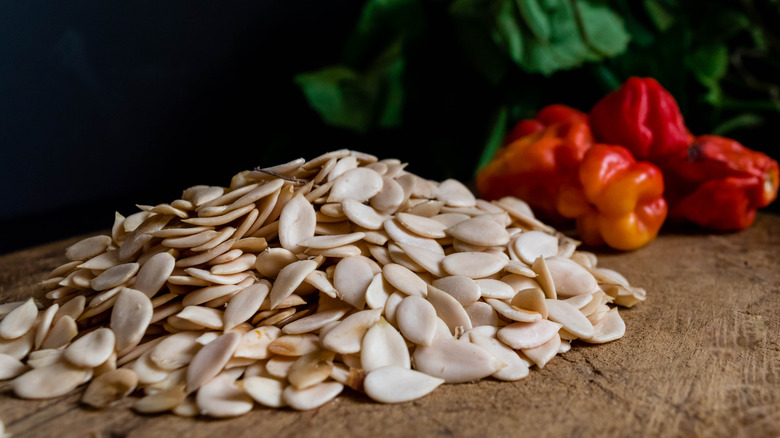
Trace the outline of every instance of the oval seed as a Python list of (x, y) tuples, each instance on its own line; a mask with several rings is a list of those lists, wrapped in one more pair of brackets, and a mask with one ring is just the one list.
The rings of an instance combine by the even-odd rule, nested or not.
[(292, 386), (286, 387), (282, 393), (285, 403), (291, 407), (298, 410), (309, 410), (317, 408), (323, 405), (337, 396), (343, 389), (344, 385), (336, 382), (324, 382), (302, 389), (297, 389)]
[(150, 350), (149, 355), (150, 360), (154, 365), (163, 370), (173, 371), (190, 363), (192, 359), (202, 346), (196, 341), (203, 333), (192, 331), (183, 331), (172, 335), (164, 339)]
[(333, 283), (338, 293), (338, 297), (343, 301), (358, 309), (362, 309), (365, 305), (365, 297), (367, 289), (374, 277), (374, 273), (370, 265), (362, 257), (347, 257), (339, 261), (334, 270), (333, 279)]
[(365, 202), (380, 192), (383, 186), (383, 180), (381, 176), (373, 170), (366, 168), (356, 168), (347, 171), (334, 180), (328, 197), (326, 202), (341, 202), (347, 199), (353, 199), (359, 202)]
[(552, 359), (559, 351), (561, 344), (561, 337), (556, 333), (552, 338), (541, 345), (536, 347), (522, 349), (523, 354), (533, 361), (540, 369), (544, 367), (548, 361)]
[(459, 240), (472, 245), (489, 247), (490, 246), (498, 246), (507, 244), (509, 240), (509, 235), (504, 226), (492, 220), (478, 216), (461, 222), (446, 230), (447, 234)]
[(448, 274), (441, 268), (441, 262), (445, 256), (443, 254), (410, 244), (399, 242), (398, 245), (409, 259), (421, 267), (426, 271), (438, 277), (443, 277)]
[(97, 291), (103, 291), (124, 284), (137, 273), (140, 267), (138, 263), (124, 263), (110, 268), (100, 274), (91, 280), (90, 283), (91, 288)]
[(516, 352), (500, 341), (494, 338), (480, 335), (474, 332), (469, 334), (470, 342), (483, 348), (495, 357), (505, 363), (507, 366), (495, 372), (492, 376), (498, 379), (508, 381), (515, 381), (528, 376), (530, 364)]
[(360, 350), (362, 368), (367, 371), (371, 371), (377, 369), (387, 366), (393, 366), (407, 369), (411, 368), (409, 350), (403, 337), (398, 331), (383, 318), (380, 318), (375, 325), (370, 328), (363, 337), (361, 351)]
[(133, 405), (133, 409), (141, 413), (159, 413), (169, 411), (173, 409), (177, 406), (186, 398), (187, 394), (184, 389), (184, 385), (180, 384), (164, 390), (147, 395), (137, 400)]
[(479, 286), (481, 296), (484, 298), (492, 298), (504, 300), (512, 299), (516, 294), (512, 286), (502, 281), (493, 279), (480, 279), (476, 281)]
[(508, 319), (521, 322), (532, 322), (540, 320), (541, 316), (539, 313), (515, 307), (501, 300), (490, 298), (484, 300), (495, 309), (501, 315)]
[(301, 260), (290, 264), (281, 269), (269, 293), (270, 303), (271, 310), (275, 308), (286, 298), (292, 294), (295, 289), (299, 286), (307, 276), (317, 268), (317, 262), (310, 260)]
[(127, 288), (123, 288), (118, 294), (112, 310), (109, 327), (112, 329), (116, 337), (116, 349), (120, 354), (125, 351), (137, 345), (143, 336), (151, 320), (153, 313), (153, 307), (151, 302), (145, 294), (139, 291)]
[(224, 374), (218, 376), (202, 386), (197, 393), (196, 402), (201, 414), (219, 418), (227, 418), (242, 415), (250, 411), (253, 406), (253, 399), (235, 383), (235, 379), (228, 375)]
[(114, 333), (109, 328), (100, 328), (91, 332), (72, 343), (65, 351), (64, 356), (70, 363), (83, 368), (94, 368), (105, 362), (114, 353), (115, 341)]
[(577, 263), (565, 258), (551, 257), (545, 261), (555, 286), (557, 293), (566, 296), (580, 295), (591, 293), (598, 286), (596, 280), (591, 273)]
[(99, 235), (101, 236), (95, 236), (84, 239), (66, 248), (65, 254), (68, 259), (74, 261), (84, 261), (96, 256), (104, 252), (112, 242), (111, 236)]
[(312, 334), (300, 334), (296, 335), (284, 335), (279, 337), (271, 342), (268, 347), (268, 351), (274, 354), (284, 356), (301, 356), (319, 350), (319, 336)]
[(616, 307), (611, 309), (610, 309), (602, 319), (594, 325), (594, 335), (584, 340), (590, 343), (606, 343), (621, 338), (625, 333), (625, 324), (620, 316)]
[(233, 354), (241, 340), (241, 335), (236, 332), (227, 332), (206, 345), (195, 354), (187, 370), (187, 393), (193, 392), (217, 375), (228, 361)]
[(285, 384), (281, 380), (264, 377), (255, 376), (246, 378), (240, 382), (243, 388), (255, 401), (264, 406), (274, 408), (284, 407), (286, 404), (284, 401), (282, 394), (285, 388)]
[(409, 230), (421, 236), (431, 238), (437, 239), (446, 237), (445, 229), (447, 228), (445, 225), (438, 221), (425, 217), (400, 212), (396, 214), (396, 219), (405, 227)]
[(409, 296), (404, 298), (398, 306), (395, 317), (401, 332), (409, 341), (419, 345), (431, 345), (435, 335), (438, 320), (434, 306), (425, 299), (418, 296)]
[(415, 365), (418, 370), (431, 376), (441, 378), (447, 383), (460, 383), (478, 380), (491, 375), (506, 365), (484, 349), (476, 345), (452, 339), (438, 339), (429, 346), (421, 346), (416, 349), (413, 356)]
[(478, 282), (468, 277), (459, 275), (454, 275), (434, 280), (431, 285), (453, 296), (461, 305), (466, 306), (477, 301), (480, 297), (480, 288)]
[(384, 403), (400, 403), (417, 399), (429, 394), (444, 382), (444, 379), (431, 376), (415, 370), (392, 366), (388, 366), (371, 371), (367, 374), (363, 383), (366, 394), (374, 400)]
[(336, 325), (319, 339), (323, 347), (335, 352), (342, 354), (347, 354), (356, 353), (360, 351), (362, 339), (367, 330), (377, 322), (380, 318), (382, 309), (374, 309), (356, 312), (347, 317)]
[(516, 255), (524, 262), (530, 265), (539, 257), (549, 258), (556, 255), (558, 251), (558, 238), (540, 231), (528, 231), (519, 234), (512, 243), (512, 248)]
[(11, 384), (14, 393), (19, 397), (27, 399), (43, 399), (61, 396), (66, 394), (87, 381), (92, 376), (92, 370), (80, 368), (64, 362), (58, 362), (48, 366), (34, 369), (23, 374), (12, 381)]
[(473, 278), (479, 278), (488, 277), (501, 271), (509, 260), (495, 254), (480, 252), (461, 252), (448, 255), (441, 262), (445, 271), (452, 275), (464, 275)]
[(434, 287), (429, 285), (427, 299), (434, 307), (439, 318), (445, 322), (451, 333), (466, 331), (472, 328), (470, 317), (461, 304), (452, 296)]
[(446, 179), (439, 184), (436, 195), (436, 198), (441, 201), (445, 202), (446, 205), (454, 207), (474, 207), (476, 204), (476, 199), (469, 189), (459, 181), (452, 179)]
[(378, 211), (389, 213), (396, 211), (405, 200), (405, 194), (403, 189), (392, 177), (383, 177), (381, 190), (377, 194), (370, 198), (370, 205)]
[(589, 338), (595, 335), (595, 331), (593, 325), (584, 314), (583, 314), (576, 308), (570, 304), (564, 301), (554, 300), (546, 300), (546, 304), (549, 314), (549, 319), (562, 324), (565, 329), (571, 333), (581, 338)]
[(557, 335), (558, 330), (562, 327), (560, 324), (543, 319), (532, 322), (516, 322), (506, 326), (498, 330), (497, 337), (503, 342), (515, 350), (538, 347)]
[(133, 371), (123, 368), (109, 371), (98, 376), (89, 384), (82, 397), (81, 402), (97, 409), (103, 409), (122, 399), (134, 391), (137, 385), (138, 381), (137, 377)]
[(148, 297), (153, 297), (162, 287), (174, 269), (176, 260), (169, 252), (163, 252), (150, 257), (139, 270), (133, 288), (143, 293)]
[(281, 331), (278, 327), (272, 326), (264, 326), (253, 329), (242, 336), (239, 344), (235, 351), (234, 356), (239, 358), (266, 359), (271, 355), (268, 349), (269, 345), (276, 339), (281, 336)]
[(336, 354), (331, 351), (317, 350), (299, 357), (292, 365), (288, 371), (287, 377), (291, 385), (298, 389), (306, 388), (315, 385), (324, 381), (329, 377), (333, 366), (333, 360)]
[(0, 380), (5, 380), (13, 378), (27, 371), (28, 367), (18, 359), (8, 355), (4, 354), (0, 354)]
[(32, 298), (30, 298), (21, 305), (15, 308), (0, 321), (0, 337), (4, 339), (17, 339), (29, 331), (35, 323), (38, 314), (38, 310)]
[(279, 220), (279, 241), (283, 248), (295, 252), (303, 251), (299, 243), (304, 240), (314, 236), (316, 225), (316, 214), (314, 209), (310, 202), (302, 195), (296, 195), (283, 207)]
[(398, 264), (386, 264), (382, 269), (382, 273), (385, 279), (394, 287), (404, 293), (411, 296), (420, 296), (425, 297), (427, 294), (427, 284), (417, 275), (409, 269)]
[(347, 218), (352, 222), (364, 228), (371, 230), (378, 230), (382, 228), (382, 224), (387, 217), (377, 212), (372, 208), (354, 199), (346, 199), (342, 201), (342, 208)]
[(511, 303), (512, 306), (541, 314), (542, 318), (547, 319), (548, 315), (548, 310), (544, 293), (542, 290), (537, 287), (530, 288), (521, 290), (512, 298)]
[(52, 328), (41, 345), (41, 348), (46, 349), (60, 348), (68, 344), (78, 333), (78, 328), (76, 323), (70, 316), (66, 315), (59, 319)]
[(224, 324), (224, 330), (228, 331), (240, 324), (248, 320), (255, 314), (262, 304), (269, 292), (269, 287), (267, 282), (259, 282), (243, 289), (230, 299), (227, 305), (223, 316)]
[(285, 325), (282, 330), (286, 334), (302, 334), (316, 331), (323, 327), (327, 324), (334, 321), (338, 321), (341, 317), (347, 313), (347, 309), (331, 309), (333, 310), (320, 311), (312, 315), (304, 317)]
[(315, 236), (304, 240), (300, 242), (300, 245), (308, 248), (319, 249), (329, 249), (357, 242), (365, 237), (365, 233), (361, 232), (354, 232), (356, 233), (329, 235)]
[(464, 307), (464, 308), (469, 316), (473, 327), (484, 326), (482, 325), (497, 326), (499, 322), (498, 314), (493, 307), (483, 301), (478, 301)]

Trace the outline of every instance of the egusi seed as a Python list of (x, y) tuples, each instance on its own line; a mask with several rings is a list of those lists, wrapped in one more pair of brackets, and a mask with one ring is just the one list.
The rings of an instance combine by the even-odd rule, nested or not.
[(492, 202), (476, 199), (464, 185), (453, 179), (438, 183), (406, 171), (406, 163), (340, 149), (307, 161), (300, 159), (274, 167), (239, 172), (226, 187), (199, 185), (184, 190), (181, 199), (155, 206), (139, 206), (140, 211), (124, 217), (117, 212), (110, 236), (92, 236), (65, 249), (66, 262), (41, 283), (47, 301), (45, 310), (33, 300), (0, 305), (0, 379), (11, 379), (15, 395), (25, 398), (55, 398), (87, 384), (82, 402), (97, 408), (107, 407), (138, 389), (144, 393), (132, 403), (137, 411), (227, 417), (245, 414), (255, 405), (311, 410), (333, 400), (347, 385), (382, 403), (405, 402), (428, 395), (440, 385), (489, 378), (512, 381), (526, 377), (533, 366), (541, 368), (557, 354), (568, 351), (573, 340), (602, 344), (622, 337), (626, 328), (614, 304), (629, 307), (645, 299), (645, 290), (630, 285), (621, 274), (597, 266), (594, 254), (576, 251), (577, 243), (534, 218), (526, 203), (511, 197)]

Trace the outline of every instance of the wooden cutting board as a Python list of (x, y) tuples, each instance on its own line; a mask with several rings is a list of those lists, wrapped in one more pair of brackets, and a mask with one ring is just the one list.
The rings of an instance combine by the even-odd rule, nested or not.
[[(79, 406), (80, 393), (44, 401), (17, 400), (10, 392), (8, 383), (0, 383), (0, 418), (14, 437), (290, 437), (294, 436), (351, 437), (453, 436), (458, 437), (528, 436), (582, 437), (605, 436), (780, 437), (780, 216), (762, 214), (748, 231), (722, 235), (665, 233), (647, 247), (631, 253), (599, 253), (600, 266), (617, 269), (635, 285), (647, 288), (647, 301), (621, 313), (627, 325), (626, 335), (616, 342), (595, 346), (576, 343), (570, 351), (553, 359), (543, 370), (534, 369), (526, 379), (512, 383), (487, 380), (472, 384), (444, 385), (422, 400), (398, 405), (380, 405), (357, 393), (348, 392), (317, 410), (305, 412), (257, 408), (247, 415), (231, 420), (187, 419), (172, 415), (144, 416), (131, 412), (129, 400), (102, 412)], [(64, 249), (77, 238), (0, 256), (0, 303), (27, 297), (50, 270), (64, 262)]]

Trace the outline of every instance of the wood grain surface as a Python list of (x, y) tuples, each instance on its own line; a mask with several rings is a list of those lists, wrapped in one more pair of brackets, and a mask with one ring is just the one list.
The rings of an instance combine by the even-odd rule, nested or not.
[[(130, 411), (131, 399), (102, 412), (79, 406), (80, 391), (54, 400), (34, 401), (19, 400), (10, 393), (8, 383), (0, 383), (0, 418), (14, 437), (275, 437), (447, 437), (540, 436), (571, 437), (677, 436), (692, 437), (780, 437), (780, 216), (762, 214), (751, 228), (740, 233), (720, 235), (665, 233), (647, 247), (628, 254), (599, 254), (600, 265), (618, 270), (633, 283), (648, 290), (647, 301), (621, 313), (627, 325), (626, 337), (605, 345), (591, 346), (581, 343), (521, 381), (512, 383), (489, 380), (469, 384), (445, 385), (419, 401), (395, 405), (380, 405), (355, 392), (348, 392), (315, 411), (274, 410), (257, 407), (245, 416), (230, 420), (188, 419), (172, 415), (142, 416)], [(65, 261), (63, 249), (77, 238), (0, 256), (0, 303), (28, 297), (49, 271)]]

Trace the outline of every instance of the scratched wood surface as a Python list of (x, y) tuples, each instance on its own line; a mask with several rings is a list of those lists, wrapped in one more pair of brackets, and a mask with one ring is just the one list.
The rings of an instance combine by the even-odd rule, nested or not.
[[(380, 405), (355, 392), (348, 392), (319, 409), (308, 412), (257, 408), (243, 417), (228, 420), (188, 419), (171, 415), (142, 416), (129, 411), (129, 400), (102, 412), (78, 406), (80, 392), (45, 402), (14, 399), (6, 383), (0, 383), (0, 417), (13, 437), (275, 437), (320, 436), (324, 437), (437, 436), (472, 437), (508, 436), (605, 437), (615, 436), (780, 437), (780, 216), (764, 215), (748, 231), (726, 235), (665, 233), (646, 248), (629, 254), (600, 254), (600, 265), (620, 270), (634, 284), (648, 288), (648, 301), (622, 313), (628, 329), (624, 338), (610, 344), (594, 346), (580, 344), (522, 381), (512, 383), (487, 380), (474, 384), (444, 385), (422, 400), (398, 405)], [(0, 303), (32, 295), (35, 283), (64, 261), (63, 251), (75, 238), (0, 257)]]

